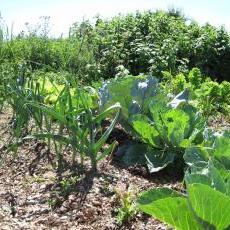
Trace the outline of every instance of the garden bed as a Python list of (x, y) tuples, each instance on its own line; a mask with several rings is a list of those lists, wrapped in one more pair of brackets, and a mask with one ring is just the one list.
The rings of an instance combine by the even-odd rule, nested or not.
[[(65, 171), (61, 179), (57, 177), (56, 173), (51, 164), (52, 158), (52, 152), (48, 156), (45, 152), (45, 146), (39, 142), (33, 141), (22, 145), (19, 150), (17, 156), (10, 154), (6, 156), (0, 170), (0, 228), (5, 229), (100, 229), (166, 229), (165, 225), (144, 214), (137, 213), (122, 224), (118, 224), (117, 218), (122, 196), (130, 192), (130, 196), (134, 196), (139, 192), (154, 187), (164, 186), (179, 189), (183, 187), (181, 181), (181, 176), (169, 174), (165, 171), (152, 175), (148, 174), (145, 168), (139, 167), (122, 168), (111, 161), (111, 155), (98, 164), (98, 172), (94, 175), (89, 172), (84, 175), (78, 170), (69, 169), (66, 165)], [(8, 129), (10, 118), (9, 111), (5, 110), (0, 116), (1, 141), (5, 139), (9, 136)], [(117, 130), (114, 135), (119, 135)]]

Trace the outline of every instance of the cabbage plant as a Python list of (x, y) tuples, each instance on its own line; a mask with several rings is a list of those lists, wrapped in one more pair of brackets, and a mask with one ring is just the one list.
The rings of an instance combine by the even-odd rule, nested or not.
[(183, 162), (183, 156), (186, 148), (190, 146), (197, 145), (203, 141), (203, 133), (205, 126), (205, 121), (196, 110), (196, 109), (184, 101), (183, 97), (180, 94), (177, 98), (173, 99), (171, 103), (166, 104), (162, 101), (153, 101), (149, 106), (150, 116), (140, 114), (132, 116), (131, 123), (141, 143), (124, 147), (123, 149), (125, 153), (121, 160), (127, 165), (138, 164), (147, 165), (149, 172), (156, 172), (164, 168), (177, 159), (179, 162)]
[(121, 106), (121, 111), (119, 121), (123, 126), (127, 132), (130, 132), (135, 137), (135, 131), (132, 126), (130, 119), (132, 115), (139, 114), (148, 114), (149, 110), (148, 108), (150, 102), (153, 98), (160, 97), (158, 84), (158, 80), (155, 77), (142, 75), (138, 76), (132, 76), (131, 75), (121, 78), (117, 78), (104, 82), (102, 86), (99, 91), (100, 105), (100, 109), (103, 110), (107, 108), (115, 103), (119, 102)]
[(221, 134), (208, 131), (208, 133), (206, 130), (203, 144), (199, 146), (188, 148), (184, 156), (186, 162), (189, 166), (185, 174), (186, 193), (178, 192), (168, 188), (157, 188), (141, 193), (137, 201), (138, 207), (140, 210), (160, 220), (166, 224), (176, 229), (184, 230), (201, 229), (214, 229), (221, 230), (230, 228), (230, 171), (229, 159), (230, 153), (230, 136), (228, 131)]

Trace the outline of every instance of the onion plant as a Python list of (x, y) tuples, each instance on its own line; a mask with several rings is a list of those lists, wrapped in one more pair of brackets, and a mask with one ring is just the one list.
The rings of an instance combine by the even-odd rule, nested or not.
[[(16, 138), (16, 143), (9, 146), (16, 147), (25, 141), (32, 139), (39, 139), (47, 141), (49, 150), (53, 145), (57, 158), (57, 168), (60, 173), (63, 168), (63, 150), (70, 146), (72, 152), (72, 163), (74, 166), (78, 158), (83, 166), (85, 158), (89, 158), (91, 163), (92, 170), (97, 171), (97, 162), (102, 159), (112, 151), (115, 146), (116, 142), (113, 142), (108, 148), (101, 152), (102, 149), (106, 142), (118, 119), (120, 111), (120, 105), (116, 104), (99, 113), (97, 111), (96, 106), (92, 104), (92, 99), (85, 89), (85, 88), (77, 86), (74, 82), (66, 81), (61, 90), (56, 93), (54, 103), (46, 105), (45, 100), (46, 96), (44, 88), (45, 77), (43, 82), (34, 80), (31, 78), (26, 79), (24, 72), (16, 80), (8, 83), (8, 103), (13, 110), (14, 135)], [(110, 125), (103, 133), (102, 120), (115, 111), (114, 117), (111, 121)], [(27, 131), (31, 123), (37, 128)], [(94, 91), (90, 86), (86, 88)]]
[[(32, 102), (26, 103), (34, 108), (40, 109), (47, 116), (59, 127), (56, 129), (45, 130), (45, 132), (40, 133), (36, 133), (26, 138), (35, 138), (51, 140), (55, 143), (55, 148), (58, 154), (58, 169), (61, 170), (62, 166), (63, 154), (60, 152), (63, 146), (70, 146), (72, 150), (72, 163), (75, 164), (77, 159), (77, 153), (80, 157), (80, 163), (83, 164), (86, 156), (91, 160), (92, 171), (97, 171), (97, 162), (102, 159), (111, 152), (117, 142), (112, 143), (107, 149), (102, 152), (99, 152), (102, 148), (114, 127), (119, 116), (120, 108), (120, 104), (115, 104), (99, 114), (98, 114), (90, 108), (89, 103), (80, 88), (76, 88), (74, 96), (71, 93), (69, 86), (65, 86), (58, 97), (54, 107), (43, 104)], [(106, 131), (102, 133), (102, 127), (101, 122), (113, 110), (117, 111), (115, 116), (112, 120), (110, 125)], [(73, 100), (78, 103), (74, 104), (73, 105)], [(100, 138), (98, 138), (98, 134), (100, 134)]]

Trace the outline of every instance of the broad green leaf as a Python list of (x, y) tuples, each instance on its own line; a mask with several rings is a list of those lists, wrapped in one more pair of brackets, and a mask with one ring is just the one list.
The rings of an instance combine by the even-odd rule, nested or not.
[(184, 112), (183, 111), (174, 109), (175, 110), (171, 110), (166, 113), (162, 115), (164, 124), (167, 128), (168, 134), (168, 139), (172, 144), (174, 146), (179, 146), (185, 137), (185, 132), (190, 123), (189, 122), (189, 116)]
[(230, 224), (230, 197), (229, 197), (222, 193), (211, 188), (210, 186), (202, 184), (189, 184), (188, 186), (188, 190), (189, 200), (192, 207), (197, 216), (210, 224), (215, 226), (217, 230), (222, 230), (227, 228)]
[(207, 185), (211, 187), (212, 186), (212, 182), (210, 178), (206, 175), (202, 174), (197, 174), (193, 173), (191, 174), (187, 171), (186, 171), (184, 179), (188, 185), (189, 184), (199, 183)]
[(226, 193), (226, 187), (224, 179), (221, 174), (221, 172), (216, 168), (211, 160), (210, 159), (208, 163), (209, 175), (210, 176), (212, 183), (212, 187), (217, 190), (223, 193)]
[(137, 200), (138, 208), (142, 211), (162, 221), (172, 227), (179, 230), (197, 230), (202, 229), (201, 227), (194, 217), (193, 213), (190, 209), (186, 198), (180, 194), (170, 189), (166, 188), (160, 188), (156, 189), (153, 189), (143, 193), (141, 195)]
[(227, 180), (226, 185), (226, 193), (229, 197), (230, 195), (230, 176)]
[(166, 167), (166, 166), (174, 161), (175, 154), (171, 152), (169, 151), (171, 150), (161, 150), (149, 148), (146, 154), (145, 153), (145, 157), (147, 161), (147, 165), (150, 173), (158, 172), (159, 171)]
[(156, 129), (160, 135), (162, 139), (167, 139), (167, 130), (164, 123), (162, 118), (162, 114), (166, 114), (165, 113), (170, 110), (169, 109), (164, 101), (158, 100), (160, 101), (155, 101), (150, 104), (149, 109), (151, 113), (152, 122), (153, 122)]
[(183, 157), (185, 161), (185, 163), (189, 165), (190, 166), (194, 165), (195, 163), (197, 166), (198, 162), (206, 162), (208, 159), (208, 155), (207, 151), (203, 148), (198, 146), (193, 146), (195, 147), (190, 147), (185, 150), (185, 153)]
[(118, 102), (119, 102), (122, 108), (121, 113), (122, 116), (127, 119), (129, 117), (129, 113), (128, 109), (132, 102), (131, 90), (135, 82), (146, 80), (146, 76), (127, 76), (123, 78), (118, 78), (110, 80), (104, 83), (102, 87), (101, 87), (99, 91), (100, 101), (101, 107), (104, 109)]
[(139, 134), (142, 140), (151, 145), (154, 147), (158, 147), (159, 143), (159, 135), (158, 131), (154, 128), (154, 126), (150, 124), (148, 119), (146, 116), (142, 115), (137, 115), (133, 117), (133, 122), (132, 120), (134, 130)]
[(189, 125), (188, 125), (186, 130), (185, 131), (185, 138), (189, 138), (189, 140), (196, 144), (201, 144), (203, 141), (203, 133), (206, 126), (206, 121), (204, 117), (198, 112), (196, 108), (188, 104), (187, 104), (180, 108), (180, 109), (184, 111), (189, 117)]
[(131, 90), (132, 100), (134, 106), (136, 104), (137, 106), (132, 107), (132, 105), (129, 109), (129, 112), (140, 113), (146, 114), (149, 108), (149, 105), (151, 101), (159, 99), (159, 94), (158, 79), (152, 76), (149, 76), (142, 80), (140, 79), (138, 80), (134, 82), (134, 83)]
[(141, 205), (147, 205), (151, 204), (151, 203), (161, 199), (177, 197), (184, 198), (184, 196), (183, 195), (179, 193), (174, 190), (173, 190), (169, 188), (164, 187), (160, 188), (154, 188), (147, 191), (142, 192), (139, 197), (137, 201), (138, 204)]
[(127, 166), (131, 166), (137, 164), (142, 164), (142, 165), (146, 164), (145, 154), (147, 151), (147, 145), (143, 144), (135, 143), (129, 143), (118, 148), (118, 150), (116, 154), (117, 156), (117, 160), (121, 162), (123, 164)]
[(188, 169), (185, 174), (185, 180), (187, 184), (198, 183), (204, 184), (208, 185), (216, 190), (217, 190), (223, 193), (226, 193), (226, 186), (224, 178), (219, 170), (214, 165), (211, 159), (209, 161), (202, 165), (204, 167), (199, 167), (201, 166), (198, 161), (199, 166), (197, 166), (197, 164), (192, 165), (192, 166), (189, 171)]
[(216, 169), (218, 169), (218, 170), (222, 177), (225, 181), (229, 179), (230, 177), (230, 171), (220, 162), (214, 158), (213, 157), (212, 161)]
[(218, 159), (229, 169), (230, 169), (230, 137), (224, 136), (218, 136), (215, 141), (214, 144), (214, 156)]

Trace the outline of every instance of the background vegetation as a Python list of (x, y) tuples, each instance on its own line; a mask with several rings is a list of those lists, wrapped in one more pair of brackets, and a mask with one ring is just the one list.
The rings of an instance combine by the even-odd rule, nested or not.
[(188, 19), (175, 9), (168, 12), (159, 11), (155, 12), (148, 11), (142, 13), (138, 12), (124, 16), (120, 15), (115, 17), (110, 20), (102, 19), (98, 16), (94, 23), (89, 21), (84, 21), (80, 23), (75, 23), (70, 29), (68, 38), (49, 38), (49, 32), (50, 28), (49, 21), (49, 17), (42, 17), (37, 25), (33, 25), (27, 24), (27, 31), (23, 32), (15, 37), (2, 27), (0, 36), (1, 40), (0, 45), (0, 68), (5, 68), (7, 66), (16, 66), (23, 63), (32, 70), (54, 71), (56, 72), (65, 71), (69, 72), (76, 77), (79, 81), (87, 83), (101, 79), (106, 79), (114, 77), (118, 72), (125, 71), (133, 75), (137, 75), (141, 73), (151, 73), (159, 77), (162, 77), (162, 71), (168, 71), (175, 75), (181, 72), (186, 74), (192, 67), (198, 67), (202, 73), (220, 81), (229, 79), (230, 69), (230, 37), (227, 31), (223, 28), (216, 28), (210, 25), (201, 26), (194, 21)]

